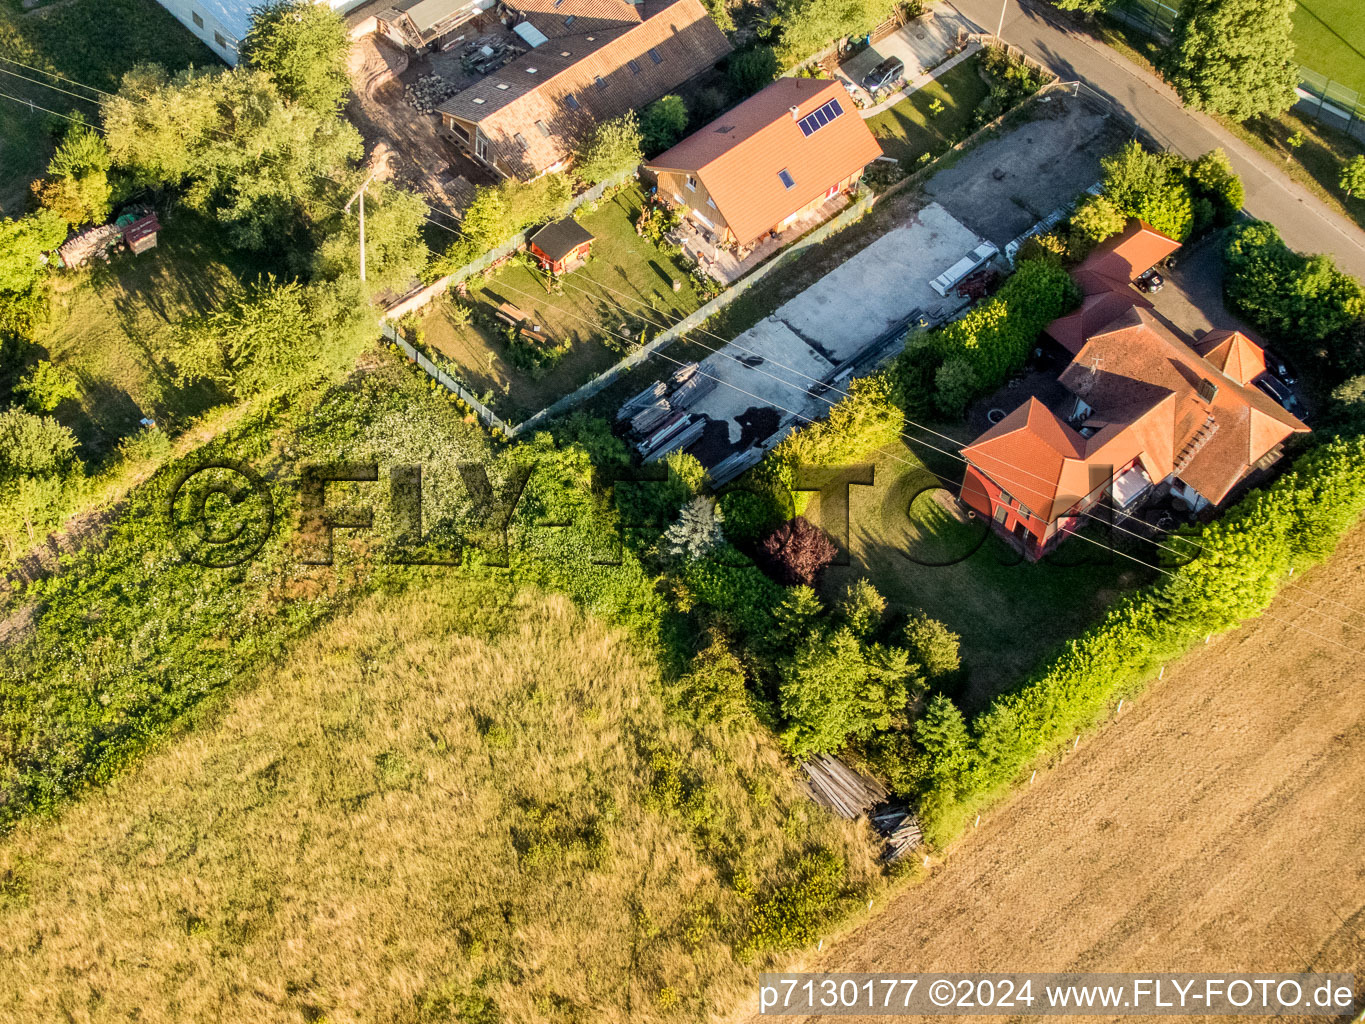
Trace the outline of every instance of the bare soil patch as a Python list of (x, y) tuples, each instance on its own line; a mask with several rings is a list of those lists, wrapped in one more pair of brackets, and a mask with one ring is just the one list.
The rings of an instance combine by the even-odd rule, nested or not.
[(805, 966), (823, 971), (1220, 971), (1355, 971), (1357, 1008), (1365, 994), (1365, 684), (1358, 648), (1365, 648), (1365, 529), (1357, 529), (1330, 561), (1284, 592), (1267, 616), (1194, 652), (1168, 669), (1164, 681), (1061, 763), (953, 848), (927, 881), (898, 897), (887, 910)]

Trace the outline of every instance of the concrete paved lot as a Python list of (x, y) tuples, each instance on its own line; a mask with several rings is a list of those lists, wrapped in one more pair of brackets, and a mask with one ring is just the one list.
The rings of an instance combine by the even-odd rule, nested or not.
[[(696, 403), (689, 410), (729, 424), (730, 442), (738, 442), (742, 428), (737, 418), (763, 404), (810, 419), (822, 415), (839, 396), (837, 391), (814, 397), (807, 390), (817, 381), (826, 380), (876, 339), (916, 310), (931, 317), (944, 315), (961, 304), (961, 300), (940, 298), (927, 283), (976, 246), (981, 239), (937, 204), (929, 204), (905, 224), (885, 234), (704, 362), (702, 369), (723, 383)], [(737, 364), (736, 359), (754, 360), (755, 355), (764, 361), (753, 366)]]
[(928, 13), (860, 52), (840, 66), (839, 72), (859, 86), (863, 77), (886, 58), (895, 57), (901, 59), (905, 66), (905, 77), (912, 80), (924, 69), (934, 66), (943, 60), (948, 50), (956, 45), (959, 33), (976, 30), (970, 21), (950, 6)]
[(977, 146), (955, 164), (932, 178), (925, 191), (960, 221), (1003, 248), (1005, 244), (1101, 178), (1100, 158), (1117, 148), (1128, 137), (1125, 127), (1098, 107), (1074, 96), (1055, 94), (1040, 101), (1039, 116), (1011, 132)]

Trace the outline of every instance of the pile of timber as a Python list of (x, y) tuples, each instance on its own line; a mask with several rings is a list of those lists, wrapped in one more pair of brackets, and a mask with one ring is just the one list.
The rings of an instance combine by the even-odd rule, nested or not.
[(876, 809), (872, 814), (872, 822), (879, 832), (886, 837), (886, 844), (883, 851), (883, 859), (888, 863), (893, 863), (923, 843), (923, 834), (920, 824), (904, 805), (887, 803)]
[(854, 819), (886, 801), (890, 794), (878, 781), (854, 770), (835, 757), (823, 755), (801, 764), (810, 780), (806, 783), (808, 792), (815, 801), (848, 819)]

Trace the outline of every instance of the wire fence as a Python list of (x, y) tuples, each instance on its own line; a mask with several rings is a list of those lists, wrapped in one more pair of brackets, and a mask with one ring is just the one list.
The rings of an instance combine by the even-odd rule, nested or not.
[[(1305, 65), (1299, 65), (1298, 100), (1293, 108), (1298, 114), (1312, 118), (1365, 142), (1365, 103), (1360, 92)], [(1108, 12), (1125, 23), (1166, 43), (1171, 41), (1178, 8), (1158, 0), (1119, 0)]]

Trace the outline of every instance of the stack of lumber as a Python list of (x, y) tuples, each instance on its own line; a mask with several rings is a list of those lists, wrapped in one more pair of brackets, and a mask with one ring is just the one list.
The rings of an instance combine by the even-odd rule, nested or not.
[(801, 764), (809, 778), (807, 789), (813, 800), (847, 819), (854, 819), (887, 800), (889, 792), (876, 780), (857, 772), (836, 758), (828, 755), (823, 755)]
[(872, 813), (872, 822), (879, 832), (888, 838), (883, 853), (883, 859), (889, 863), (893, 863), (905, 854), (923, 844), (922, 828), (916, 819), (904, 805), (885, 804)]

